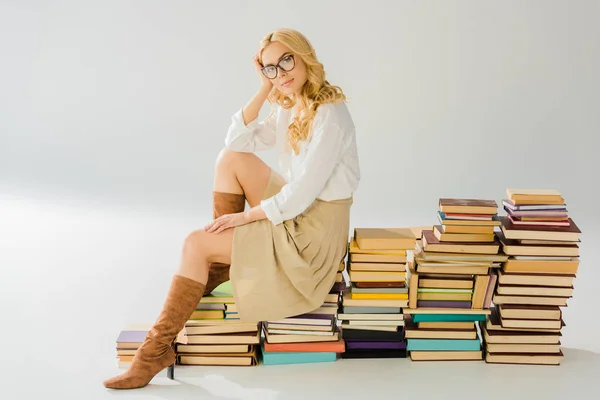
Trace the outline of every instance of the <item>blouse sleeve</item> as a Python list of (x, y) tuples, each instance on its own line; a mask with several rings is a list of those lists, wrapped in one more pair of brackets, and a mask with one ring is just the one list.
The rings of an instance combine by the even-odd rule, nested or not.
[(240, 152), (254, 152), (258, 150), (268, 149), (274, 146), (276, 141), (277, 110), (274, 110), (269, 117), (259, 123), (256, 119), (247, 125), (244, 122), (241, 108), (232, 117), (232, 121), (230, 125), (226, 136), (225, 143), (226, 147), (232, 150)]
[(280, 192), (269, 198), (262, 200), (260, 204), (268, 219), (276, 226), (286, 220), (291, 219), (305, 211), (320, 194), (336, 167), (343, 154), (346, 144), (345, 131), (334, 122), (325, 118), (320, 121), (315, 121), (312, 138), (308, 144), (306, 156), (303, 165), (303, 169), (297, 178), (283, 186)]

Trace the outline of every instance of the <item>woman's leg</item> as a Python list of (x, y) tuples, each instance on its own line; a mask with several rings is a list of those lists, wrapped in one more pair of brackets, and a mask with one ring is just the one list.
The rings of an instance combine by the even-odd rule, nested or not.
[(216, 163), (213, 187), (213, 191), (217, 192), (244, 195), (251, 208), (258, 205), (261, 201), (271, 173), (271, 168), (253, 153), (236, 152), (225, 148), (219, 154)]
[(172, 280), (170, 288), (162, 310), (153, 326), (148, 333), (142, 345), (138, 350), (130, 366), (126, 372), (103, 382), (105, 387), (117, 389), (130, 389), (146, 386), (154, 376), (162, 370), (175, 362), (176, 357), (172, 345), (174, 340), (185, 324), (197, 306), (203, 295), (208, 275), (208, 262), (230, 263), (233, 237), (233, 228), (217, 234), (209, 233), (203, 230), (198, 230), (189, 234), (183, 245), (180, 265)]
[[(216, 162), (213, 186), (213, 220), (225, 214), (230, 214), (244, 211), (247, 199), (250, 207), (257, 205), (261, 200), (269, 178), (271, 168), (258, 157), (251, 153), (236, 152), (225, 148), (219, 154)], [(229, 280), (229, 263), (210, 263), (205, 294), (211, 293), (218, 285)]]

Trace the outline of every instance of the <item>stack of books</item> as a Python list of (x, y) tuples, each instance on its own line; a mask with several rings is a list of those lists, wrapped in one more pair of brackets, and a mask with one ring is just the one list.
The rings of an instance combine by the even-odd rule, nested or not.
[(416, 239), (414, 232), (407, 228), (356, 228), (349, 245), (348, 271), (351, 288), (343, 294), (342, 307), (338, 316), (341, 323), (342, 335), (346, 343), (346, 350), (341, 358), (406, 358), (406, 342), (404, 336), (404, 318), (403, 309), (408, 306), (408, 288), (406, 282), (406, 251), (415, 247)]
[(499, 272), (498, 284), (493, 299), (495, 306), (492, 314), (482, 326), (486, 345), (486, 361), (492, 363), (546, 364), (559, 365), (563, 356), (560, 347), (561, 330), (564, 325), (561, 308), (565, 306), (573, 293), (573, 284), (579, 265), (579, 254), (580, 230), (568, 214), (564, 198), (557, 190), (531, 189), (522, 190), (509, 188), (503, 204), (507, 215), (501, 217), (501, 231), (499, 235), (503, 251), (509, 256)]
[(119, 368), (128, 368), (130, 365), (137, 351), (144, 341), (151, 326), (146, 324), (132, 324), (125, 327), (119, 334), (116, 340), (117, 363)]
[(500, 224), (497, 204), (494, 200), (471, 199), (453, 199), (441, 198), (439, 202), (438, 217), (440, 224), (424, 230), (414, 249), (408, 252), (409, 308), (405, 313), (410, 315), (405, 318), (405, 333), (411, 360), (483, 360), (481, 337), (477, 322), (485, 320), (490, 311), (492, 297), (497, 278), (496, 271), (507, 257), (499, 252), (499, 242), (493, 229)]
[(202, 298), (197, 308), (186, 323), (184, 328), (179, 334), (176, 341), (177, 365), (215, 365), (254, 366), (258, 364), (258, 346), (260, 342), (260, 322), (242, 322), (238, 320), (225, 318), (225, 313), (229, 305), (236, 305), (232, 292), (231, 281), (227, 281), (220, 285), (210, 294)]
[(345, 342), (340, 336), (337, 321), (337, 314), (340, 302), (341, 294), (347, 287), (343, 274), (345, 265), (342, 261), (339, 266), (335, 282), (321, 307), (308, 313), (277, 320), (264, 321), (263, 326), (264, 338), (261, 345), (262, 355), (262, 364), (267, 365), (275, 365), (326, 362), (332, 362), (337, 360), (339, 355), (345, 351)]

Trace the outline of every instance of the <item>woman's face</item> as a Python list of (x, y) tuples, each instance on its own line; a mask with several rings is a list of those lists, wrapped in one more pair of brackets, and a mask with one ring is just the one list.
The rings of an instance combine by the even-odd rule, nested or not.
[(307, 79), (306, 66), (300, 57), (296, 55), (286, 46), (279, 42), (272, 42), (262, 51), (262, 59), (263, 71), (279, 91), (286, 95), (293, 95), (299, 93)]

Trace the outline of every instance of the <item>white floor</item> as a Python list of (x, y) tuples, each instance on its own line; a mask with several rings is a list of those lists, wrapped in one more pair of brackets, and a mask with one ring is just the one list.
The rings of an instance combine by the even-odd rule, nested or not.
[(91, 399), (125, 397), (140, 399), (303, 399), (371, 398), (377, 399), (442, 396), (446, 398), (534, 399), (597, 398), (600, 387), (600, 360), (597, 321), (593, 317), (595, 308), (594, 283), (582, 281), (578, 284), (575, 297), (565, 315), (567, 326), (563, 332), (564, 362), (560, 367), (490, 365), (483, 363), (415, 363), (408, 360), (340, 360), (334, 363), (245, 368), (177, 367), (175, 381), (168, 380), (163, 372), (146, 388), (133, 391), (110, 391), (101, 386), (104, 379), (120, 372), (116, 365), (114, 342), (120, 329), (128, 323), (153, 322), (161, 306), (172, 274), (177, 264), (182, 241), (188, 232), (206, 223), (206, 218), (182, 218), (164, 215), (124, 212), (115, 209), (93, 210), (72, 204), (68, 207), (48, 204), (41, 200), (1, 197), (0, 202), (0, 297), (2, 308), (1, 342), (4, 346), (0, 368), (0, 399), (50, 398), (55, 399)]

